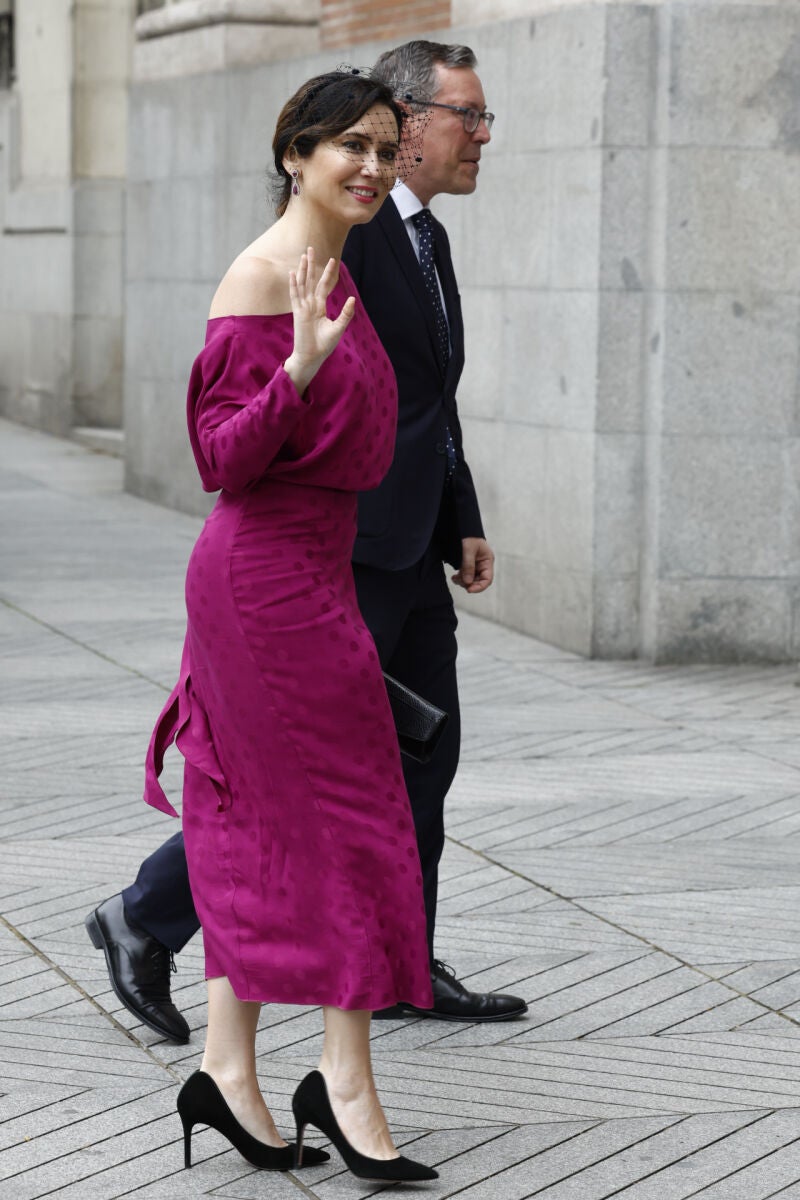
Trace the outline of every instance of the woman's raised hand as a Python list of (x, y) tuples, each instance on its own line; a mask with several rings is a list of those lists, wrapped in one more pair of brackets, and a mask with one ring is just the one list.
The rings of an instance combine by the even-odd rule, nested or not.
[(337, 277), (337, 263), (334, 257), (330, 259), (321, 274), (315, 260), (313, 248), (309, 247), (301, 257), (297, 270), (289, 272), (289, 293), (294, 322), (294, 344), (292, 353), (283, 365), (301, 394), (325, 360), (334, 350), (355, 312), (355, 298), (349, 296), (335, 320), (327, 318), (326, 301), (335, 285)]

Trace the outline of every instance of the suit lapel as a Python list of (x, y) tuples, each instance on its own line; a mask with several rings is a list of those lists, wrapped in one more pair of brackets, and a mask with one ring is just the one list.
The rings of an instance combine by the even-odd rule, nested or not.
[(393, 201), (388, 197), (374, 219), (378, 224), (384, 234), (394, 256), (406, 279), (423, 316), (428, 331), (432, 351), (440, 370), (444, 376), (445, 367), (439, 350), (434, 309), (427, 292), (421, 268), (402, 219)]

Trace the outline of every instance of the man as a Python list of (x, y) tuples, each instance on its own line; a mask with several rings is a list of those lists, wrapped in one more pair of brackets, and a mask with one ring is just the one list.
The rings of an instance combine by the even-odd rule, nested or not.
[[(435, 756), (425, 765), (404, 758), (404, 770), (421, 858), (434, 996), (434, 1008), (420, 1011), (407, 1004), (375, 1016), (415, 1015), (461, 1021), (504, 1020), (526, 1012), (525, 1000), (510, 995), (470, 992), (433, 953), (439, 864), (444, 844), (443, 807), (459, 758), (460, 730), (456, 667), (456, 616), (443, 565), (446, 560), (457, 568), (452, 581), (475, 595), (492, 583), (494, 555), (485, 539), (473, 483), (464, 458), (455, 395), (464, 360), (463, 329), (457, 287), (445, 231), (426, 206), (438, 193), (469, 194), (476, 189), (482, 147), (489, 142), (491, 121), (471, 49), (415, 40), (381, 56), (374, 71), (399, 95), (413, 97), (412, 109), (431, 119), (425, 131), (421, 163), (406, 185), (398, 185), (370, 224), (353, 227), (342, 255), (397, 374), (399, 395), (397, 443), (393, 465), (379, 489), (361, 496), (353, 565), (359, 604), (385, 670), (448, 712), (450, 720)], [(181, 949), (198, 927), (191, 896), (181, 834), (176, 834), (142, 864), (135, 883), (91, 913), (85, 922), (95, 947), (104, 949), (114, 991), (142, 1022), (174, 1041), (188, 1041), (189, 1027), (170, 999), (170, 954)]]

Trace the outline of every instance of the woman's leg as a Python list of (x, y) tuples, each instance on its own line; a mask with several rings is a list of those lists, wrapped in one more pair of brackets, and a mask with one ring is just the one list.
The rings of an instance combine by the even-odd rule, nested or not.
[(208, 1029), (201, 1069), (214, 1079), (234, 1115), (248, 1133), (273, 1147), (287, 1145), (277, 1130), (261, 1093), (256, 1076), (255, 1039), (261, 1004), (238, 1000), (226, 976), (208, 980)]
[(367, 1156), (380, 1159), (389, 1159), (398, 1157), (375, 1086), (372, 1071), (369, 1039), (371, 1011), (346, 1011), (331, 1007), (324, 1007), (325, 1036), (319, 1069), (325, 1079), (332, 1108), (343, 1134), (356, 1150)]

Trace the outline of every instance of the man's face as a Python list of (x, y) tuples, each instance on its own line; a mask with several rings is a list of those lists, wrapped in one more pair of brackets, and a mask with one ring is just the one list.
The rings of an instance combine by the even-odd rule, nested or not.
[[(426, 204), (438, 193), (471, 194), (476, 188), (482, 146), (490, 141), (490, 133), (483, 120), (472, 134), (464, 130), (463, 114), (442, 108), (433, 107), (427, 110), (431, 118), (424, 135), (422, 156), (423, 161), (408, 181), (408, 186)], [(448, 68), (437, 65), (438, 89), (433, 98), (437, 105), (447, 104), (475, 108), (481, 113), (486, 109), (485, 95), (477, 74), (471, 68)]]

